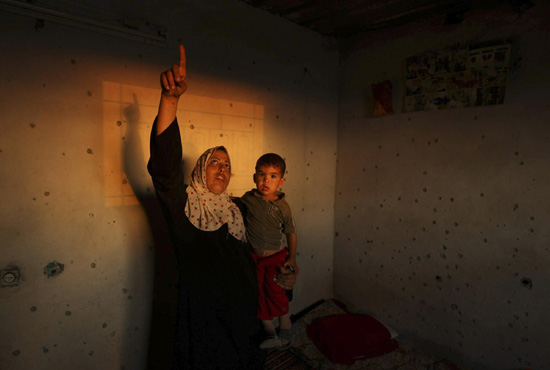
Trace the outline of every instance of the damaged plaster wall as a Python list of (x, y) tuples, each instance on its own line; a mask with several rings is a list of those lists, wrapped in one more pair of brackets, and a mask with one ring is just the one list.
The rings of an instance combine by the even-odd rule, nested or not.
[[(335, 290), (339, 298), (359, 311), (375, 314), (401, 334), (401, 340), (424, 344), (428, 348), (475, 369), (548, 369), (550, 355), (546, 348), (547, 334), (550, 324), (547, 313), (550, 295), (548, 267), (550, 260), (549, 238), (550, 130), (548, 123), (550, 87), (550, 51), (541, 43), (548, 39), (550, 8), (547, 2), (539, 2), (520, 15), (509, 6), (468, 14), (461, 24), (445, 26), (443, 17), (402, 27), (375, 32), (347, 41), (342, 53), (335, 230)], [(406, 58), (426, 52), (489, 41), (512, 41), (512, 53), (504, 103), (497, 106), (408, 113), (401, 113)], [(394, 115), (373, 119), (371, 84), (390, 79), (393, 84)]]
[[(117, 16), (145, 20), (168, 27), (167, 46), (158, 47), (0, 11), (0, 79), (0, 164), (2, 169), (0, 225), (1, 237), (0, 270), (17, 267), (22, 279), (17, 286), (0, 288), (0, 364), (7, 369), (166, 369), (170, 361), (175, 299), (175, 275), (173, 257), (146, 167), (148, 135), (160, 96), (159, 73), (178, 61), (178, 43), (183, 42), (187, 48), (189, 99), (215, 101), (226, 110), (245, 105), (262, 106), (263, 152), (275, 151), (287, 159), (287, 179), (284, 189), (295, 213), (299, 238), (299, 263), (302, 270), (290, 311), (295, 312), (315, 301), (332, 295), (332, 245), (336, 158), (338, 51), (333, 41), (237, 1), (201, 1), (182, 1), (175, 9), (169, 3), (88, 1), (88, 5)], [(250, 180), (245, 186), (252, 188), (252, 167), (244, 169)], [(186, 170), (193, 163), (196, 158), (185, 158)], [(193, 123), (185, 122), (185, 127), (193, 129)]]

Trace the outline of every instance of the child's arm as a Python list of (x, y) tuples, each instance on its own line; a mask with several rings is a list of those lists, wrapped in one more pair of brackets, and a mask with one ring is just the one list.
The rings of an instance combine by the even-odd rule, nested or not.
[(297, 276), (299, 274), (300, 270), (296, 262), (297, 239), (297, 234), (295, 233), (288, 233), (290, 234), (286, 234), (288, 247), (289, 249), (289, 255), (286, 261), (282, 266), (286, 267), (290, 265), (294, 270)]

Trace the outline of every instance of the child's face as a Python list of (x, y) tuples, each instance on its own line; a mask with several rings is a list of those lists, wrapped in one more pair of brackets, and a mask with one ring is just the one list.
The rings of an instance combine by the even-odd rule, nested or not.
[(277, 199), (276, 191), (284, 184), (285, 180), (282, 176), (280, 169), (272, 166), (260, 166), (254, 175), (254, 181), (258, 190), (265, 200), (273, 200)]

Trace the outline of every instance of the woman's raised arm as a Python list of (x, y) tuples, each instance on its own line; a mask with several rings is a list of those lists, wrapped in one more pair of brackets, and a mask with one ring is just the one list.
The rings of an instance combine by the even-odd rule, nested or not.
[(157, 129), (156, 134), (159, 135), (173, 122), (176, 116), (178, 102), (181, 95), (187, 90), (186, 77), (186, 61), (185, 50), (182, 44), (179, 48), (180, 56), (179, 65), (175, 64), (169, 69), (161, 73), (160, 78), (160, 83), (162, 91), (157, 120)]

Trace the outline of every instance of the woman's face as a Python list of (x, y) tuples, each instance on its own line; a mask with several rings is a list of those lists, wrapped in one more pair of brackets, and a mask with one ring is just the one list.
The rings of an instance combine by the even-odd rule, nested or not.
[(224, 192), (229, 184), (231, 173), (231, 165), (227, 153), (221, 150), (216, 150), (207, 164), (206, 169), (206, 184), (211, 193), (220, 194)]

